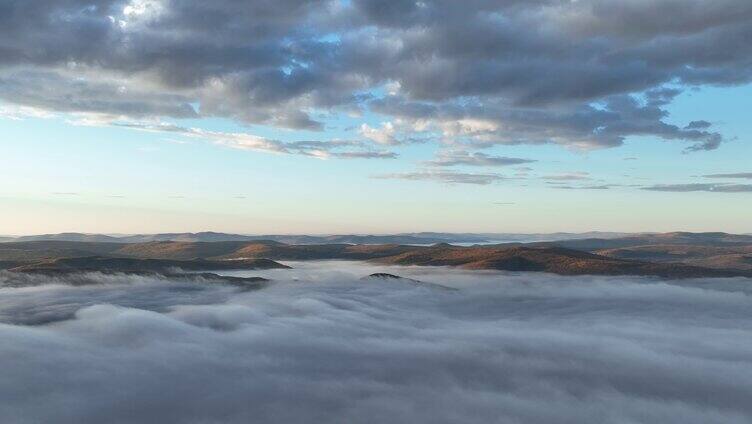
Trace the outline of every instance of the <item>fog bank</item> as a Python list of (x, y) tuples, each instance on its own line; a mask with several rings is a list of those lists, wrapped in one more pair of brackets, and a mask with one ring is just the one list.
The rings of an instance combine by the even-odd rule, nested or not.
[[(249, 422), (466, 423), (709, 423), (749, 423), (752, 419), (752, 305), (749, 279), (668, 282), (644, 278), (565, 277), (532, 273), (472, 272), (442, 268), (382, 267), (339, 261), (291, 263), (296, 269), (235, 273), (273, 278), (276, 283), (255, 292), (232, 287), (140, 277), (89, 275), (101, 284), (76, 286), (62, 278), (43, 280), (26, 287), (8, 286), (8, 274), (0, 274), (0, 361), (4, 368), (0, 384), (0, 421), (10, 423), (245, 423)], [(401, 281), (359, 280), (372, 272), (387, 272), (458, 289), (452, 290)]]

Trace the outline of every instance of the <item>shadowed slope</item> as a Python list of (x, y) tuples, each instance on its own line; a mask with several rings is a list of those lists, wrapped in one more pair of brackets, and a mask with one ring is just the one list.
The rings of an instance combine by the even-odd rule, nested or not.
[(170, 272), (174, 270), (194, 271), (243, 269), (244, 270), (290, 268), (277, 262), (267, 259), (226, 260), (222, 261), (201, 259), (187, 260), (147, 259), (98, 257), (80, 257), (78, 258), (63, 258), (40, 262), (11, 268), (10, 271), (19, 272), (44, 272), (67, 271), (73, 270), (78, 271), (136, 272)]
[(513, 271), (533, 271), (554, 273), (564, 275), (640, 275), (676, 278), (745, 276), (752, 276), (750, 272), (709, 269), (681, 264), (665, 263), (651, 263), (610, 258), (594, 254), (556, 247), (465, 248), (440, 246), (418, 251), (413, 251), (377, 260), (383, 263), (405, 265), (449, 265), (472, 269), (491, 269)]

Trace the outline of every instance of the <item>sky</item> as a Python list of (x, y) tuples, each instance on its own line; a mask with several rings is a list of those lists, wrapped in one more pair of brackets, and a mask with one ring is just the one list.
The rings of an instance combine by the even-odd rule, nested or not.
[(399, 232), (704, 231), (752, 232), (752, 160), (750, 109), (752, 103), (752, 3), (746, 0), (606, 0), (464, 1), (285, 0), (272, 2), (133, 0), (7, 1), (0, 6), (0, 235), (17, 235), (70, 231), (112, 233), (211, 231), (246, 233), (390, 233)]

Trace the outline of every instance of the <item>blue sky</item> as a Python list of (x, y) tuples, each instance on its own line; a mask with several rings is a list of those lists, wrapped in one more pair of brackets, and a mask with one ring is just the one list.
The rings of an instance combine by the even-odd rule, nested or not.
[[(536, 159), (527, 178), (480, 185), (377, 179), (380, 174), (412, 171), (416, 162), (431, 160), (434, 147), (429, 145), (404, 146), (398, 159), (380, 161), (324, 159), (232, 149), (204, 140), (121, 128), (72, 125), (64, 116), (0, 120), (3, 137), (2, 177), (0, 186), (5, 218), (0, 225), (3, 234), (79, 231), (118, 233), (212, 230), (251, 233), (319, 233), (424, 231), (428, 230), (526, 232), (609, 230), (616, 231), (663, 231), (674, 230), (752, 232), (748, 213), (752, 208), (752, 197), (749, 193), (653, 192), (634, 187), (617, 187), (606, 190), (569, 190), (554, 188), (537, 177), (586, 171), (597, 183), (647, 186), (666, 183), (708, 182), (700, 175), (750, 170), (752, 124), (745, 114), (752, 96), (752, 86), (728, 88), (709, 88), (680, 96), (670, 108), (672, 121), (690, 121), (699, 113), (722, 128), (724, 135), (735, 139), (715, 151), (683, 154), (681, 144), (649, 137), (633, 137), (622, 147), (581, 152), (558, 146), (505, 146), (492, 149), (495, 154)], [(224, 119), (190, 123), (221, 131), (246, 131), (283, 138), (295, 136), (289, 131), (240, 127)]]
[[(597, 0), (515, 8), (500, 5), (491, 19), (482, 1), (461, 11), (441, 2), (407, 2), (397, 10), (374, 9), (370, 1), (291, 2), (305, 4), (243, 14), (224, 1), (212, 6), (221, 31), (205, 32), (192, 21), (193, 9), (162, 0), (112, 1), (94, 7), (78, 1), (32, 12), (28, 4), (13, 1), (14, 25), (6, 25), (2, 48), (16, 53), (0, 64), (0, 208), (0, 233), (9, 235), (67, 231), (129, 233), (208, 230), (247, 233), (382, 233), (420, 231), (529, 232), (578, 231), (709, 231), (752, 232), (752, 168), (750, 140), (751, 52), (732, 44), (716, 57), (703, 58), (698, 52), (717, 37), (729, 40), (747, 32), (750, 24), (701, 1), (698, 9), (679, 12), (670, 25), (687, 26), (678, 33), (650, 11), (664, 2), (630, 4), (631, 13), (598, 15)], [(634, 13), (657, 19), (635, 34)], [(32, 45), (24, 35), (33, 24), (41, 28)], [(153, 61), (148, 46), (160, 45), (161, 61)], [(559, 42), (573, 61), (549, 48)], [(688, 55), (665, 59), (679, 45)], [(451, 22), (448, 17), (462, 12), (470, 21)], [(546, 31), (527, 27), (531, 20), (546, 24)], [(86, 44), (86, 31), (102, 35)], [(210, 54), (201, 49), (207, 39), (213, 44)], [(603, 26), (610, 20), (624, 26)], [(739, 174), (721, 178), (706, 175)]]

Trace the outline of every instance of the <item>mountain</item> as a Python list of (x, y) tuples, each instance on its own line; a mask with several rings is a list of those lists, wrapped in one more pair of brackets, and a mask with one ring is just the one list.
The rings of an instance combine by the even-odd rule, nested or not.
[(140, 243), (154, 241), (188, 241), (192, 242), (201, 241), (213, 242), (216, 241), (250, 241), (258, 239), (257, 237), (232, 234), (210, 232), (190, 233), (171, 233), (155, 234), (121, 235), (115, 236), (99, 234), (76, 233), (68, 232), (70, 233), (49, 234), (33, 235), (27, 236), (0, 238), (0, 242), (55, 241), (109, 242), (116, 243)]
[(74, 233), (61, 233), (57, 234), (48, 234), (16, 237), (16, 238), (9, 240), (2, 240), (5, 241), (23, 242), (32, 241), (68, 241), (91, 242), (118, 242), (119, 238), (110, 236), (98, 234)]
[(467, 244), (472, 243), (484, 244), (495, 243), (524, 243), (563, 240), (595, 238), (608, 239), (635, 235), (631, 233), (607, 232), (596, 232), (574, 233), (561, 232), (551, 233), (451, 233), (429, 232), (399, 234), (426, 239), (432, 239), (436, 242), (459, 243)]
[(438, 284), (430, 283), (387, 273), (373, 273), (360, 279), (363, 281), (372, 282), (394, 282), (438, 289), (454, 291), (458, 289)]
[(269, 269), (283, 269), (289, 267), (268, 259), (222, 260), (208, 260), (204, 259), (182, 260), (145, 259), (104, 257), (92, 257), (61, 258), (33, 263), (12, 268), (8, 271), (17, 272), (68, 271), (138, 272), (150, 272), (169, 273), (175, 270), (190, 271), (221, 270), (246, 270)]
[(656, 262), (677, 262), (691, 265), (722, 269), (752, 269), (752, 245), (707, 246), (701, 245), (665, 244), (650, 245), (598, 250), (594, 252), (600, 255), (616, 258)]
[[(222, 257), (237, 251), (250, 243), (249, 242), (237, 241), (203, 242), (163, 241), (158, 242), (138, 243), (120, 245), (118, 249), (112, 253), (119, 255), (131, 257), (184, 260), (198, 258), (213, 258)], [(276, 244), (278, 242), (267, 242)], [(233, 258), (238, 258), (241, 256), (237, 256)]]
[(685, 263), (708, 268), (725, 269), (735, 269), (752, 271), (752, 254), (727, 254), (725, 255), (721, 255), (695, 259), (690, 261), (682, 261)]
[(195, 242), (210, 242), (233, 241), (251, 241), (257, 239), (253, 236), (248, 236), (244, 235), (210, 232), (200, 232), (198, 233), (170, 233), (148, 234), (131, 235), (118, 237), (118, 242), (127, 243), (141, 243), (157, 241), (172, 241)]
[(200, 232), (198, 233), (169, 233), (126, 235), (111, 235), (76, 233), (47, 234), (17, 237), (1, 237), (0, 242), (55, 241), (75, 241), (125, 243), (141, 243), (161, 241), (200, 242), (253, 241), (269, 240), (289, 244), (387, 244), (428, 245), (438, 243), (485, 244), (505, 242), (528, 242), (592, 238), (598, 237), (606, 239), (624, 236), (624, 233), (603, 233), (599, 232), (579, 233), (527, 234), (499, 233), (447, 233), (431, 232), (409, 233), (386, 235), (356, 235), (352, 234), (338, 235), (246, 235), (212, 232)]
[(529, 271), (553, 273), (563, 275), (633, 275), (656, 276), (670, 278), (752, 276), (752, 272), (737, 270), (719, 270), (674, 263), (655, 263), (616, 259), (590, 253), (557, 247), (503, 247), (499, 248), (477, 247), (466, 248), (437, 246), (429, 249), (418, 251), (413, 250), (399, 255), (379, 259), (378, 261), (386, 264), (431, 266), (442, 265), (457, 266), (470, 269), (488, 269), (512, 271)]
[(563, 240), (541, 243), (533, 243), (532, 246), (557, 246), (589, 252), (612, 258), (662, 263), (675, 263), (706, 268), (752, 271), (752, 234), (731, 234), (720, 232), (693, 233), (685, 232), (667, 233), (643, 234), (611, 239), (596, 238), (575, 240)]
[[(656, 261), (652, 262), (622, 258), (551, 245), (493, 245), (464, 247), (441, 243), (429, 246), (400, 245), (396, 244), (368, 245), (335, 244), (291, 245), (273, 241), (239, 242), (158, 242), (125, 244), (119, 243), (52, 242), (7, 243), (0, 252), (0, 261), (7, 261), (16, 271), (45, 269), (118, 270), (148, 271), (175, 268), (194, 270), (226, 269), (239, 266), (245, 261), (257, 259), (278, 260), (306, 260), (329, 259), (368, 260), (391, 265), (452, 266), (474, 269), (547, 272), (566, 275), (640, 275), (673, 278), (751, 276), (752, 272), (746, 268), (718, 269), (676, 262)], [(50, 257), (53, 251), (68, 256)], [(47, 259), (39, 260), (41, 251)]]
[(108, 255), (125, 246), (121, 243), (66, 241), (55, 240), (53, 241), (41, 241), (9, 242), (0, 244), (0, 260), (11, 261), (36, 261), (46, 259), (51, 259), (65, 257), (80, 257), (85, 256)]
[(614, 238), (596, 238), (561, 240), (534, 244), (540, 246), (550, 246), (554, 245), (578, 250), (593, 251), (603, 249), (612, 249), (653, 245), (680, 245), (725, 247), (734, 246), (752, 245), (752, 235), (741, 235), (718, 232), (692, 233), (686, 232), (673, 232), (670, 233), (645, 234)]

